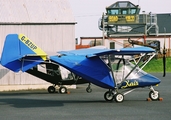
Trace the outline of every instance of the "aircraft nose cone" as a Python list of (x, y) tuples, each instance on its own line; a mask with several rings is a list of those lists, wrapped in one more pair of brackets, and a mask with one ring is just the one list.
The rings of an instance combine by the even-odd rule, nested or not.
[(150, 74), (148, 74), (144, 76), (145, 82), (146, 82), (150, 85), (156, 85), (160, 83), (162, 81), (160, 79)]

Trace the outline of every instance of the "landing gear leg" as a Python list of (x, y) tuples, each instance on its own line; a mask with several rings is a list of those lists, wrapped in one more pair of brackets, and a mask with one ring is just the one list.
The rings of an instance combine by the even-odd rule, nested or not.
[(90, 93), (92, 92), (91, 85), (91, 83), (89, 83), (88, 87), (86, 89), (87, 92)]

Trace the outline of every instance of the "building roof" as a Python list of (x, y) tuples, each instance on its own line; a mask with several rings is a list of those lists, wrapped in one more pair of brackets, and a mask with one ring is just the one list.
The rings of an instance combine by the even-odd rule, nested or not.
[(118, 1), (108, 7), (107, 8), (107, 9), (116, 8), (133, 8), (138, 7), (129, 1)]
[(1, 14), (0, 20), (0, 24), (7, 23), (75, 23), (75, 20), (71, 9), (68, 0), (0, 0), (0, 16)]

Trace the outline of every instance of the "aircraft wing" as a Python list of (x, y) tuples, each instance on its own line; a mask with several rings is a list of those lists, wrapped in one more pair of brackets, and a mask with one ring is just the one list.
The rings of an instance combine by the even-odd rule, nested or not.
[(140, 47), (130, 48), (114, 49), (98, 48), (100, 47), (96, 48), (92, 48), (84, 49), (76, 50), (66, 51), (62, 51), (58, 52), (59, 54), (68, 55), (84, 55), (88, 57), (91, 57), (98, 56), (111, 54), (118, 55), (135, 55), (143, 53), (150, 53), (155, 52), (155, 50), (149, 47)]

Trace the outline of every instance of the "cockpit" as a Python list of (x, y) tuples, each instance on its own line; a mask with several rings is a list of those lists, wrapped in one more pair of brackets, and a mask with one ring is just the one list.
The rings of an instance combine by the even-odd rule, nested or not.
[(104, 56), (100, 58), (106, 63), (106, 64), (113, 73), (110, 73), (114, 75), (113, 76), (117, 84), (119, 84), (123, 81), (127, 80), (128, 79), (135, 79), (145, 75), (146, 74), (148, 74), (142, 70), (140, 69), (142, 68), (138, 68), (140, 67), (136, 65), (129, 61), (129, 59), (127, 59), (122, 56), (118, 56), (110, 55), (107, 59), (107, 56)]

